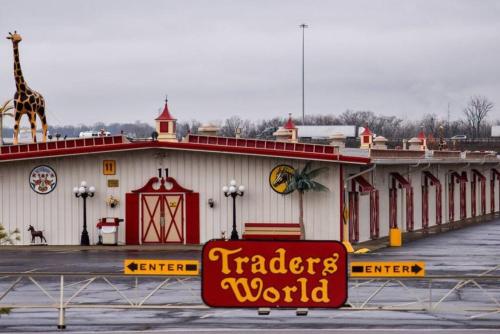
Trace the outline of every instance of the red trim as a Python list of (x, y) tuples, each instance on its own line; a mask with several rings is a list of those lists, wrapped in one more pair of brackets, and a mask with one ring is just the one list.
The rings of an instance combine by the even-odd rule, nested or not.
[(139, 245), (139, 194), (126, 193), (125, 197), (125, 201), (126, 205), (125, 212), (125, 240), (127, 245)]
[(425, 178), (430, 180), (431, 181), (431, 185), (440, 185), (440, 183), (439, 179), (435, 177), (432, 173), (428, 171), (424, 171), (424, 176)]
[(427, 229), (429, 224), (429, 211), (428, 209), (429, 195), (427, 182), (423, 182), (425, 183), (422, 186), (422, 227), (423, 229)]
[(360, 135), (361, 136), (372, 136), (373, 134), (370, 129), (366, 126), (363, 131)]
[(455, 174), (459, 175), (455, 172), (454, 172), (450, 174), (450, 181), (448, 187), (448, 210), (449, 208), (448, 214), (448, 218), (449, 222), (453, 222), (454, 220), (455, 206), (454, 207), (455, 201), (455, 185), (454, 174)]
[(245, 223), (245, 228), (248, 227), (292, 227), (297, 228), (295, 227), (300, 227), (300, 224), (296, 223)]
[[(167, 208), (170, 215), (169, 220), (168, 228), (164, 227), (163, 236), (165, 244), (170, 241), (167, 241), (169, 236), (172, 231), (172, 227), (174, 227), (176, 233), (179, 238), (179, 243), (184, 243), (184, 208), (183, 210), (184, 203), (183, 198), (183, 194), (169, 194), (163, 196), (163, 200), (162, 204)], [(177, 205), (173, 213), (171, 209), (168, 201), (168, 197), (177, 197)], [(175, 218), (179, 209), (181, 207), (181, 211), (180, 230), (177, 222)]]
[(389, 227), (392, 228), (396, 228), (398, 227), (397, 218), (397, 188), (394, 187), (389, 189)]
[(352, 191), (348, 193), (349, 203), (349, 238), (350, 242), (359, 242), (359, 193)]
[(411, 188), (411, 184), (400, 174), (396, 172), (389, 173), (397, 183), (399, 188), (404, 188), (408, 189)]
[(162, 133), (167, 133), (169, 132), (168, 128), (168, 124), (170, 124), (166, 121), (161, 121), (160, 124), (159, 128), (161, 134)]
[(370, 192), (370, 213), (371, 211), (370, 220), (370, 235), (371, 239), (377, 239), (379, 236), (379, 191), (377, 190), (373, 190), (375, 191)]
[[(497, 169), (492, 168), (491, 170), (490, 177), (490, 212), (493, 213), (495, 212), (495, 180), (499, 180), (499, 189), (500, 187), (500, 174)], [(500, 211), (500, 206), (499, 209)]]
[(296, 128), (293, 122), (293, 120), (290, 114), (288, 121), (287, 119), (287, 121), (284, 125), (284, 129), (288, 129), (289, 130), (294, 129)]
[(390, 217), (389, 222), (391, 228), (397, 228), (398, 225), (397, 220), (397, 201), (398, 193), (397, 195), (398, 188), (404, 188), (406, 196), (406, 231), (413, 231), (414, 226), (413, 203), (413, 189), (410, 183), (400, 174), (396, 172), (389, 173), (392, 177), (392, 186), (389, 192), (389, 205)]
[(282, 235), (276, 234), (272, 235), (252, 234), (248, 234), (244, 233), (242, 237), (243, 239), (248, 240), (300, 240), (300, 235)]
[[(472, 180), (471, 186), (471, 188), (473, 183), (474, 185), (474, 194), (475, 197), (476, 190), (476, 182), (479, 181), (480, 183), (480, 209), (481, 215), (485, 215), (486, 213), (486, 178), (482, 173), (475, 169), (472, 169), (473, 177), (472, 175), (473, 182)], [(474, 202), (473, 207), (474, 211), (478, 209), (474, 206)], [(475, 211), (473, 217), (474, 217), (476, 212)], [(474, 197), (474, 201), (475, 200), (477, 199)]]
[(186, 193), (186, 244), (200, 244), (200, 214), (199, 193)]
[(461, 173), (460, 184), (460, 219), (462, 220), (466, 218), (467, 217), (466, 196), (466, 184), (468, 179), (467, 176), (467, 172), (463, 172)]
[(422, 228), (427, 228), (429, 220), (428, 210), (429, 206), (428, 199), (428, 191), (429, 184), (435, 186), (436, 197), (435, 200), (436, 208), (435, 217), (436, 221), (436, 225), (440, 225), (442, 221), (442, 187), (439, 179), (435, 177), (432, 173), (428, 171), (424, 171), (424, 181), (422, 187)]
[(375, 188), (362, 176), (357, 176), (352, 180), (353, 184), (356, 183), (359, 185), (359, 191), (363, 193), (367, 193), (375, 190)]
[[(194, 191), (185, 188), (179, 185), (177, 181), (174, 178), (170, 177), (165, 178), (161, 178), (161, 180), (157, 177), (153, 177), (141, 188), (131, 191), (134, 193), (180, 193), (178, 192), (185, 193), (189, 193)], [(172, 183), (172, 187), (169, 189), (166, 188), (165, 183)], [(153, 186), (159, 182), (160, 182), (160, 185), (157, 189)]]
[(344, 183), (343, 166), (342, 163), (339, 167), (339, 191), (340, 197), (339, 195), (340, 203), (339, 207), (340, 209), (340, 217), (339, 221), (340, 233), (340, 241), (344, 241), (344, 214), (343, 216), (344, 208), (344, 195), (345, 197), (344, 190)]
[(38, 151), (28, 151), (28, 145), (6, 146), (1, 148), (0, 161), (4, 161), (74, 155), (108, 152), (155, 148), (175, 149), (199, 151), (206, 151), (241, 154), (314, 160), (334, 161), (357, 164), (370, 164), (370, 158), (339, 155), (334, 153), (334, 146), (297, 143), (288, 143), (284, 144), (279, 142), (248, 139), (241, 139), (218, 137), (199, 136), (189, 135), (189, 142), (161, 142), (157, 141), (125, 142), (122, 136), (104, 137), (104, 142), (95, 140), (95, 138), (79, 139), (72, 139), (60, 142), (60, 148), (56, 147), (56, 142), (42, 143), (37, 144)]
[(154, 120), (176, 120), (171, 115), (168, 108), (168, 105), (167, 100), (165, 103), (164, 110), (163, 110), (161, 115), (160, 115)]
[[(155, 224), (154, 217), (158, 209), (160, 212), (160, 217), (164, 216), (163, 207), (161, 201), (161, 195), (156, 195), (143, 195), (141, 200), (142, 214), (142, 230), (141, 243), (160, 243), (163, 241), (162, 238), (161, 226), (160, 226), (160, 232)], [(157, 240), (151, 241), (146, 241), (146, 237), (147, 237), (152, 226), (157, 237)], [(146, 199), (151, 197), (156, 197), (154, 204), (154, 208), (150, 208)]]

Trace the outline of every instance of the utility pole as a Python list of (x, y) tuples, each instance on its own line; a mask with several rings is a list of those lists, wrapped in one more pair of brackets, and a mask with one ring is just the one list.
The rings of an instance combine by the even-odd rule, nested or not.
[(305, 69), (305, 63), (304, 59), (305, 55), (305, 28), (309, 28), (307, 24), (302, 23), (299, 27), (302, 28), (302, 125), (305, 125), (305, 91), (304, 87)]
[(448, 101), (447, 114), (447, 136), (450, 137), (450, 104)]

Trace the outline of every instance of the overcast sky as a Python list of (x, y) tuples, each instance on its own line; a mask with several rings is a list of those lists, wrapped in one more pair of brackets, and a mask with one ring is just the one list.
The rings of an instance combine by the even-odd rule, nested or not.
[[(201, 121), (220, 120), (233, 115), (254, 119), (284, 116), (290, 112), (298, 118), (301, 114), (301, 31), (298, 25), (304, 21), (310, 26), (306, 31), (306, 114), (338, 114), (347, 109), (366, 110), (413, 119), (429, 111), (445, 118), (448, 102), (451, 107), (452, 119), (458, 118), (469, 96), (483, 94), (497, 104), (491, 119), (499, 118), (500, 96), (500, 1), (239, 1), (83, 1), (16, 1), (2, 1), (0, 8), (0, 32), (6, 36), (9, 31), (18, 30), (23, 38), (20, 47), (22, 68), (28, 85), (45, 96), (48, 112), (48, 122), (53, 125), (104, 122), (153, 121), (167, 93), (171, 112), (181, 121), (196, 119)], [(6, 100), (14, 94), (12, 43), (0, 36), (0, 100)]]

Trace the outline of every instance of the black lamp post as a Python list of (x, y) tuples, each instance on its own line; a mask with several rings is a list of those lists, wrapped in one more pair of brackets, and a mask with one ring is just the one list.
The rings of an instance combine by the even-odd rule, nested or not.
[(224, 193), (225, 197), (227, 197), (231, 196), (233, 200), (233, 225), (231, 235), (231, 240), (238, 240), (239, 238), (238, 233), (236, 227), (236, 197), (239, 196), (243, 196), (244, 194), (245, 187), (242, 185), (237, 186), (237, 182), (235, 180), (231, 180), (229, 186), (225, 186), (221, 189)]
[(87, 229), (86, 216), (86, 201), (88, 197), (93, 197), (95, 192), (95, 187), (93, 186), (88, 187), (86, 181), (82, 181), (80, 187), (74, 187), (73, 192), (77, 198), (80, 197), (83, 199), (83, 229), (81, 237), (81, 245), (86, 246), (90, 245), (89, 237)]

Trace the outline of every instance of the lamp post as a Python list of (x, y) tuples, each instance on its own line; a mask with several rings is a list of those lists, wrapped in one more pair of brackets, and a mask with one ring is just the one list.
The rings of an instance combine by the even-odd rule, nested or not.
[(221, 189), (224, 193), (225, 197), (227, 197), (231, 196), (233, 200), (233, 225), (231, 235), (231, 240), (238, 240), (239, 238), (238, 233), (236, 227), (236, 197), (239, 196), (243, 196), (244, 194), (245, 187), (242, 185), (237, 186), (237, 182), (235, 180), (231, 180), (229, 186), (225, 186)]
[(86, 181), (82, 181), (79, 187), (74, 187), (73, 192), (77, 198), (80, 197), (83, 199), (83, 230), (81, 236), (81, 245), (86, 246), (90, 245), (89, 237), (87, 229), (86, 216), (86, 201), (88, 197), (93, 197), (95, 192), (95, 187), (93, 186), (88, 187)]

